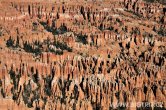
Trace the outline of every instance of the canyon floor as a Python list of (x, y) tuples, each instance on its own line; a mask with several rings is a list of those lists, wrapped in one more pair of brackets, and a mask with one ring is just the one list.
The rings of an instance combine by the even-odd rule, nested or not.
[(165, 110), (166, 108), (166, 4), (165, 0), (0, 0), (0, 110)]

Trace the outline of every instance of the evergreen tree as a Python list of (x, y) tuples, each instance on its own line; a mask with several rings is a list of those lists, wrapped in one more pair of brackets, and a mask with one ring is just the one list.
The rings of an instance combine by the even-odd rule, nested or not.
[(11, 37), (11, 35), (9, 39), (8, 39), (6, 43), (7, 47), (14, 47), (14, 41)]

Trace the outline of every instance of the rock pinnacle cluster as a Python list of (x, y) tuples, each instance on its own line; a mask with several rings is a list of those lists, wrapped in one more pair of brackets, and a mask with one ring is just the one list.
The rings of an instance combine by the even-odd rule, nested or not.
[(166, 0), (0, 0), (0, 110), (165, 110), (166, 108)]

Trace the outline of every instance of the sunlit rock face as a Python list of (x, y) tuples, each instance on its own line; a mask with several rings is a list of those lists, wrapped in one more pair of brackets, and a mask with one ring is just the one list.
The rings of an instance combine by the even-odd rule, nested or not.
[(4, 110), (8, 109), (16, 110), (20, 109), (24, 110), (28, 109), (37, 110), (72, 110), (115, 110), (119, 109), (134, 110), (155, 109), (153, 110), (166, 109), (166, 21), (166, 7), (163, 1), (150, 2), (147, 0), (63, 0), (23, 0), (1, 0), (0, 3), (0, 90), (0, 109)]

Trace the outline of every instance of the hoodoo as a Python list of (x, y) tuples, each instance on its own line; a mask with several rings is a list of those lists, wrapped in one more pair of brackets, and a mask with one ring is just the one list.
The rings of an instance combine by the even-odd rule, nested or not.
[(0, 110), (19, 110), (67, 110), (117, 110), (121, 109), (132, 110), (166, 110), (166, 21), (166, 6), (163, 0), (1, 0), (0, 3), (0, 92)]

